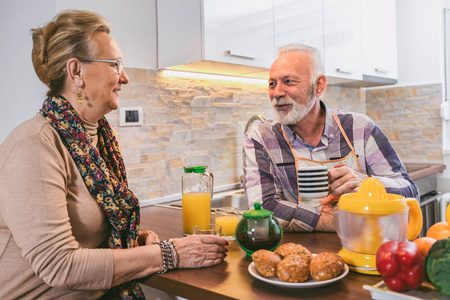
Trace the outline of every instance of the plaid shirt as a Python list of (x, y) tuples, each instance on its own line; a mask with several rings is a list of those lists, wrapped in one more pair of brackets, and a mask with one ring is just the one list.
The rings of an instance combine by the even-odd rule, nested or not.
[(276, 121), (267, 121), (252, 128), (244, 137), (243, 150), (244, 187), (248, 200), (249, 208), (253, 208), (254, 202), (262, 202), (263, 208), (273, 211), (285, 231), (312, 231), (317, 224), (320, 214), (320, 210), (298, 200), (297, 173), (295, 165), (295, 159), (283, 134), (282, 125), (297, 156), (318, 161), (322, 161), (345, 157), (351, 150), (332, 116), (331, 111), (337, 116), (357, 155), (362, 173), (376, 177), (383, 183), (388, 193), (398, 194), (419, 199), (419, 192), (417, 187), (409, 177), (404, 166), (385, 135), (373, 121), (363, 114), (331, 109), (321, 102), (321, 106), (327, 112), (323, 134), (319, 143), (311, 152), (302, 140), (291, 128)]

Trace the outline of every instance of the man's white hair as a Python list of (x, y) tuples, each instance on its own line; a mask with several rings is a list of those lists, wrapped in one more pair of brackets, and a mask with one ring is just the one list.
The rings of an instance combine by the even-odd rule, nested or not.
[(323, 74), (323, 63), (321, 55), (319, 51), (315, 48), (307, 45), (301, 44), (291, 44), (280, 47), (276, 53), (279, 56), (284, 53), (291, 52), (308, 52), (311, 62), (311, 84), (315, 83), (318, 76)]

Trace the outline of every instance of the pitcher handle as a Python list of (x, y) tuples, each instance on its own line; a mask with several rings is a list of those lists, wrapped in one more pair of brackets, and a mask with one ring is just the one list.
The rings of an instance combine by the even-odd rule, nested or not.
[(416, 239), (419, 235), (422, 229), (423, 223), (423, 219), (422, 212), (420, 208), (419, 204), (415, 198), (406, 198), (407, 204), (409, 208), (409, 220), (407, 234), (407, 240), (412, 240)]
[(213, 174), (209, 172), (205, 172), (209, 177), (210, 178), (209, 182), (211, 187), (210, 194), (210, 198), (213, 199), (213, 194), (214, 194), (213, 190), (214, 184), (214, 178)]

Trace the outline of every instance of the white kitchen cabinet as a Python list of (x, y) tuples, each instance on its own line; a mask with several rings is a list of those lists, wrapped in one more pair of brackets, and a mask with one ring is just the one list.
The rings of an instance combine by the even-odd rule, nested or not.
[(395, 0), (361, 0), (361, 21), (362, 55), (362, 67), (363, 77), (365, 81), (376, 81), (388, 83), (396, 83), (397, 79), (398, 69), (397, 63), (396, 6)]
[(157, 0), (158, 28), (158, 68), (176, 70), (251, 77), (267, 79), (270, 66), (275, 58), (275, 53), (280, 46), (297, 43), (313, 46), (320, 51), (324, 60), (324, 71), (329, 84), (349, 83), (358, 86), (369, 86), (395, 83), (397, 76), (396, 27), (395, 0), (222, 0)]
[(273, 60), (274, 55), (273, 48), (273, 25), (272, 0), (229, 0), (225, 1), (221, 0), (207, 0), (203, 2), (204, 21), (203, 25), (204, 31), (204, 41), (205, 59), (238, 64), (242, 64), (259, 67), (269, 67)]
[(320, 51), (322, 55), (324, 54), (322, 8), (322, 0), (274, 0), (274, 34), (275, 52), (280, 47), (289, 44), (303, 44), (315, 47)]
[(274, 58), (273, 35), (273, 9), (272, 0), (224, 0), (162, 0), (157, 2), (158, 22), (158, 68), (243, 76), (252, 75), (256, 78), (260, 72), (267, 77), (267, 71)]
[(334, 77), (334, 83), (338, 81), (343, 82), (353, 80), (362, 80), (361, 42), (361, 33), (360, 0), (323, 0), (323, 15), (324, 31), (323, 35), (324, 45), (324, 55), (325, 75), (328, 77)]

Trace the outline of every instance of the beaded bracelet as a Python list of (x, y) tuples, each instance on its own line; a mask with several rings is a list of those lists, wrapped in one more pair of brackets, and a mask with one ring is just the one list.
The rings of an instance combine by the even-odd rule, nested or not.
[(171, 270), (177, 268), (179, 262), (177, 253), (175, 249), (176, 245), (174, 241), (170, 241), (166, 240), (165, 241), (157, 242), (153, 242), (153, 244), (157, 244), (160, 246), (162, 255), (163, 265), (163, 270), (156, 273), (164, 274), (169, 270)]

